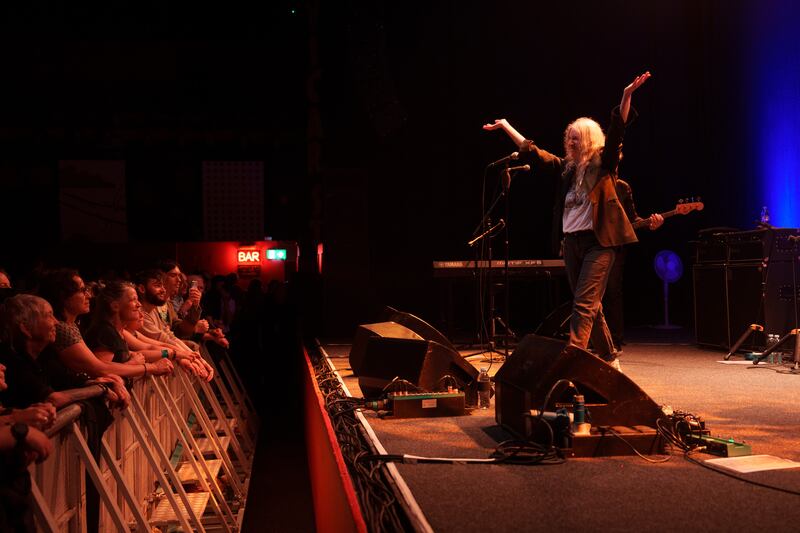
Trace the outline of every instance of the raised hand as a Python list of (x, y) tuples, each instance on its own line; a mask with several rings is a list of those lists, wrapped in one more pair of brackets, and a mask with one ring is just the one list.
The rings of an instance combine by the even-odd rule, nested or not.
[(509, 124), (506, 119), (497, 119), (492, 123), (488, 123), (483, 126), (483, 129), (487, 131), (492, 131), (498, 129), (502, 129)]
[(651, 77), (650, 71), (646, 71), (645, 73), (638, 76), (628, 85), (624, 88), (622, 98), (620, 105), (620, 116), (622, 119), (623, 123), (626, 123), (628, 118), (631, 102), (631, 97), (634, 92)]
[(629, 96), (651, 77), (650, 71), (646, 71), (646, 72), (636, 77), (629, 85), (624, 88), (623, 95), (627, 94)]
[(525, 139), (505, 118), (494, 120), (494, 123), (488, 123), (483, 126), (484, 131), (491, 131), (499, 129), (503, 130), (519, 148), (521, 147)]

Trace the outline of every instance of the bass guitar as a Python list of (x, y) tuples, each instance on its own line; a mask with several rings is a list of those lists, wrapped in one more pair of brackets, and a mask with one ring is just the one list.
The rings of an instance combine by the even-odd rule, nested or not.
[[(685, 200), (679, 200), (674, 209), (666, 212), (660, 213), (665, 220), (675, 215), (685, 215), (693, 211), (699, 211), (704, 209), (704, 204), (699, 201), (691, 201)], [(648, 217), (632, 223), (634, 230), (637, 230), (643, 228), (648, 227), (650, 222)]]

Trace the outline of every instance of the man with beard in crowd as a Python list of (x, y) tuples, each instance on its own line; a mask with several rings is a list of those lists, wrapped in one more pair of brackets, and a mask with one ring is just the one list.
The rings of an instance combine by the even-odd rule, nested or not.
[(144, 322), (140, 333), (147, 337), (170, 345), (182, 352), (191, 352), (195, 354), (193, 361), (197, 371), (197, 375), (203, 379), (210, 380), (214, 374), (213, 368), (201, 357), (197, 351), (192, 349), (177, 337), (164, 320), (159, 311), (159, 307), (165, 305), (167, 300), (166, 292), (162, 280), (163, 274), (157, 268), (140, 272), (136, 275), (134, 281), (141, 305), (141, 310), (144, 315)]

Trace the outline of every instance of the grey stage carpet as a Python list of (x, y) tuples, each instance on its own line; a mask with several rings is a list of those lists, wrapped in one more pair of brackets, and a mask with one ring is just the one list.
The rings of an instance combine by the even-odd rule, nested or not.
[[(748, 484), (698, 467), (677, 454), (666, 464), (650, 464), (635, 456), (570, 460), (563, 466), (480, 465), (398, 465), (433, 529), (442, 532), (489, 531), (629, 531), (645, 529), (657, 531), (698, 530), (721, 531), (797, 531), (800, 525), (800, 497)], [(800, 375), (780, 373), (781, 368), (717, 364), (724, 354), (687, 345), (649, 345), (643, 343), (626, 345), (622, 362), (624, 371), (656, 401), (703, 417), (713, 434), (751, 443), (754, 453), (770, 454), (800, 462)], [(495, 425), (493, 409), (461, 417), (430, 419), (382, 420), (370, 412), (365, 413), (388, 453), (409, 453), (431, 456), (464, 457), (487, 457), (505, 433)], [(745, 474), (747, 479), (800, 491), (800, 469)], [(326, 347), (331, 356), (346, 356), (349, 347)], [(344, 378), (354, 395), (360, 395), (355, 377)], [(338, 367), (347, 369), (347, 358), (335, 360)], [(712, 458), (698, 453), (698, 459)]]

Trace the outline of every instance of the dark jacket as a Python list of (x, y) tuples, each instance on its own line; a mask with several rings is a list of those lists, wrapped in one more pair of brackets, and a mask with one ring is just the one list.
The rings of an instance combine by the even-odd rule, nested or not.
[[(617, 166), (625, 127), (622, 121), (618, 107), (612, 110), (610, 125), (607, 132), (603, 151), (595, 161), (591, 162), (586, 170), (583, 183), (592, 205), (593, 221), (593, 228), (598, 241), (602, 246), (611, 247), (637, 242), (637, 237), (615, 191), (616, 179), (615, 170)], [(520, 149), (520, 158), (531, 165), (535, 170), (553, 175), (559, 179), (558, 196), (554, 206), (553, 221), (555, 238), (553, 242), (560, 242), (562, 230), (562, 218), (565, 199), (573, 180), (575, 169), (568, 167), (565, 160), (537, 147), (532, 141), (526, 140)], [(635, 110), (631, 109), (628, 124), (632, 122), (636, 115)]]

